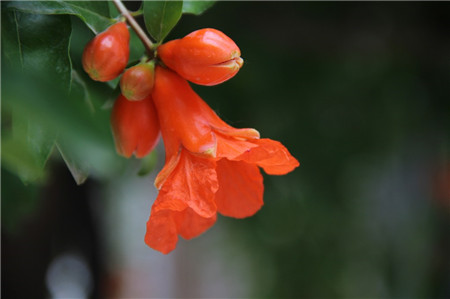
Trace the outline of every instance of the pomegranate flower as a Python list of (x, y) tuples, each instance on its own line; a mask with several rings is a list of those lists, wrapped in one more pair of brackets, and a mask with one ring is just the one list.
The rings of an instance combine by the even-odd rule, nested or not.
[(166, 161), (165, 165), (154, 182), (160, 192), (153, 205), (147, 225), (145, 240), (149, 246), (165, 254), (173, 250), (176, 246), (179, 235), (186, 239), (198, 236), (214, 224), (217, 212), (223, 215), (238, 218), (248, 217), (257, 212), (263, 204), (263, 180), (259, 167), (263, 168), (267, 174), (281, 175), (290, 172), (300, 164), (281, 143), (268, 139), (260, 139), (259, 133), (253, 129), (236, 129), (223, 122), (205, 102), (192, 90), (188, 82), (172, 71), (156, 66), (154, 89), (152, 95), (157, 111), (166, 151)]

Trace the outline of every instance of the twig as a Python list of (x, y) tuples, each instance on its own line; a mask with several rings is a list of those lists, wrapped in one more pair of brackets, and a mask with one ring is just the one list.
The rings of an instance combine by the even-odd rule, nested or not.
[(153, 55), (154, 46), (153, 43), (148, 37), (124, 5), (121, 0), (113, 0), (114, 3), (120, 13), (124, 16), (131, 27), (136, 33), (144, 45), (146, 49), (149, 56), (152, 57)]

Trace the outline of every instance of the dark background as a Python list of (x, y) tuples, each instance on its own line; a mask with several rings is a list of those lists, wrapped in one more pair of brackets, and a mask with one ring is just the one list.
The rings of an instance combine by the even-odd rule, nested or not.
[[(140, 295), (146, 297), (187, 297), (290, 297), (337, 298), (450, 297), (450, 35), (450, 4), (443, 2), (375, 2), (371, 3), (339, 2), (219, 2), (201, 16), (185, 15), (166, 40), (179, 38), (197, 29), (208, 27), (219, 29), (232, 38), (240, 47), (245, 64), (235, 78), (219, 86), (194, 88), (221, 117), (235, 127), (254, 127), (265, 137), (281, 141), (302, 164), (292, 173), (281, 177), (265, 176), (265, 206), (255, 216), (241, 221), (220, 216), (216, 227), (194, 240), (182, 243), (177, 250), (188, 250), (191, 263), (181, 263), (170, 287), (176, 291)], [(112, 202), (105, 199), (112, 182), (93, 178), (78, 188), (65, 167), (55, 159), (48, 166), (52, 173), (45, 184), (24, 186), (18, 178), (2, 168), (2, 298), (47, 297), (46, 275), (50, 263), (60, 253), (77, 249), (92, 273), (90, 297), (127, 296), (118, 291), (120, 280), (111, 279), (111, 261), (106, 253), (111, 249), (104, 240), (100, 217), (109, 217), (94, 208), (101, 200), (103, 208)], [(200, 263), (216, 263), (207, 259), (197, 242), (204, 242), (215, 233), (226, 235), (227, 245), (234, 254), (222, 256), (221, 269), (227, 270), (228, 261), (245, 257), (247, 263), (243, 293), (233, 289), (236, 285), (228, 282), (227, 290), (219, 292), (213, 287), (202, 293), (196, 291), (193, 278)], [(118, 173), (117, 180), (131, 175)], [(155, 254), (149, 247), (146, 254)]]

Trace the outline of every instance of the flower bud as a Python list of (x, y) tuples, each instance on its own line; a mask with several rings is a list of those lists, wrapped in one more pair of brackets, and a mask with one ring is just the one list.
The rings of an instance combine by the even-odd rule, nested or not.
[(132, 101), (136, 101), (141, 100), (148, 96), (151, 92), (154, 84), (154, 61), (147, 63), (142, 63), (134, 66), (126, 70), (122, 76), (120, 82), (121, 92), (128, 100)]
[(109, 27), (109, 28), (92, 39), (86, 46), (83, 53), (82, 60), (83, 68), (93, 80), (105, 82), (113, 79), (120, 75), (126, 66), (129, 58), (129, 41), (130, 37), (128, 29), (124, 22), (119, 22)]
[(129, 101), (121, 94), (114, 104), (111, 116), (111, 122), (116, 148), (118, 153), (128, 158), (134, 153), (137, 158), (141, 158), (147, 155), (156, 145), (159, 139), (160, 132), (158, 119), (154, 104), (151, 95), (139, 101)]
[(219, 84), (233, 77), (239, 70), (243, 64), (243, 60), (240, 56), (240, 50), (233, 40), (220, 31), (209, 28), (198, 30), (193, 32), (181, 39), (170, 41), (158, 47), (158, 54), (165, 65), (175, 71), (184, 78), (194, 83), (209, 86)]

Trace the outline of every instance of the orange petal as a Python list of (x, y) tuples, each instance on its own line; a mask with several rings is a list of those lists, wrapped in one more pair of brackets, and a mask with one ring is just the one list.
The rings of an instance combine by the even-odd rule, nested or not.
[(182, 148), (178, 164), (165, 181), (160, 190), (158, 197), (163, 202), (179, 201), (183, 202), (201, 216), (207, 218), (213, 216), (216, 212), (216, 206), (214, 200), (214, 195), (218, 189), (217, 175), (215, 170), (216, 164), (213, 159), (208, 159), (193, 155), (185, 149)]
[(152, 248), (166, 254), (175, 249), (178, 240), (177, 229), (176, 224), (172, 216), (172, 213), (177, 213), (170, 210), (162, 210), (158, 212), (154, 212), (153, 209), (151, 215), (147, 223), (147, 229), (145, 237), (145, 243)]
[(173, 212), (174, 217), (177, 227), (178, 234), (185, 239), (191, 239), (198, 236), (204, 232), (208, 229), (215, 223), (217, 217), (215, 213), (212, 217), (207, 218), (201, 217), (190, 208), (186, 208), (183, 212)]
[(259, 139), (260, 135), (258, 131), (252, 128), (247, 128), (237, 129), (230, 126), (224, 127), (216, 127), (212, 126), (214, 130), (222, 134), (232, 137), (243, 139)]
[(209, 218), (204, 218), (195, 213), (192, 209), (186, 208), (180, 211), (175, 211), (167, 209), (156, 211), (152, 209), (152, 213), (147, 223), (147, 229), (145, 237), (146, 244), (152, 248), (166, 254), (176, 248), (179, 235), (186, 239), (191, 239), (201, 234), (211, 227), (216, 222), (216, 214)]
[(259, 139), (250, 141), (257, 146), (239, 156), (234, 160), (240, 160), (255, 164), (263, 168), (267, 174), (276, 175), (282, 175), (287, 173), (299, 166), (299, 163), (280, 142), (269, 139)]
[(243, 154), (250, 151), (252, 148), (256, 148), (258, 146), (252, 142), (254, 141), (247, 141), (231, 137), (218, 133), (216, 134), (217, 142), (217, 150), (216, 154), (217, 158), (226, 158), (230, 160), (235, 160)]
[(159, 190), (167, 179), (168, 177), (176, 167), (178, 164), (180, 159), (181, 149), (182, 148), (179, 148), (179, 152), (176, 154), (171, 155), (173, 156), (169, 156), (167, 149), (166, 152), (166, 161), (164, 166), (162, 170), (160, 171), (155, 179), (154, 186)]
[(226, 216), (238, 218), (242, 218), (251, 216), (257, 212), (263, 205), (263, 179), (258, 166), (239, 161), (231, 161), (226, 159), (222, 159), (217, 162), (217, 174), (219, 182), (219, 189), (216, 194), (216, 201), (218, 212)]

